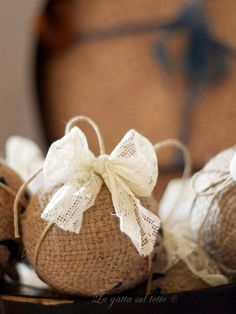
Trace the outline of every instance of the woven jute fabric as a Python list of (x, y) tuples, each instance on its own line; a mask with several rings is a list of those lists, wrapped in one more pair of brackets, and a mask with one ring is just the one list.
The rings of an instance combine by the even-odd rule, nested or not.
[(157, 279), (154, 279), (152, 285), (152, 291), (154, 292), (160, 289), (161, 292), (165, 294), (178, 292), (185, 291), (195, 290), (207, 287), (210, 287), (206, 283), (190, 271), (190, 270), (184, 261), (180, 259), (164, 274), (161, 274), (162, 269), (166, 263), (166, 255), (164, 251), (159, 253), (159, 259), (157, 259), (156, 272), (160, 271), (160, 275), (161, 276), (157, 276)]
[(230, 186), (224, 189), (220, 194), (216, 201), (212, 205), (210, 209), (209, 213), (201, 229), (200, 234), (200, 242), (202, 242), (206, 250), (221, 264), (231, 269), (236, 270), (236, 204), (236, 185), (234, 186)]
[[(198, 196), (192, 211), (191, 223), (194, 236), (198, 239), (200, 244), (216, 261), (221, 266), (235, 270), (236, 270), (236, 189), (236, 183), (232, 181), (232, 184), (225, 186), (215, 195), (204, 195)], [(222, 152), (209, 161), (203, 170), (221, 170), (229, 168), (230, 162), (236, 151), (236, 147), (233, 147)], [(205, 180), (209, 183), (214, 181), (214, 173), (205, 174)]]
[[(79, 234), (71, 232), (66, 232), (54, 225), (53, 224), (44, 237), (38, 250), (37, 258), (35, 259), (35, 249), (41, 235), (48, 223), (41, 219), (41, 214), (44, 209), (57, 189), (52, 187), (50, 188), (43, 187), (32, 199), (23, 216), (22, 222), (23, 238), (27, 256), (38, 274), (44, 281), (59, 291), (70, 294), (87, 295), (85, 296), (100, 295), (106, 293), (116, 293), (135, 286), (147, 278), (148, 274), (148, 258), (141, 257), (130, 239), (120, 231), (119, 219), (115, 214), (110, 193), (106, 186), (103, 185), (94, 205), (85, 212), (81, 229)], [(156, 210), (156, 203), (153, 198), (141, 200), (143, 205), (147, 208), (152, 211)]]
[(206, 283), (199, 278), (190, 271), (184, 261), (180, 260), (162, 277), (161, 277), (153, 282), (153, 288), (154, 290), (161, 289), (161, 292), (165, 294), (167, 293), (171, 293), (185, 291), (195, 290), (207, 287), (210, 287)]
[[(12, 195), (1, 186), (0, 187), (0, 274), (4, 272), (10, 265), (9, 264), (13, 265), (15, 261), (16, 255), (16, 248), (18, 245), (20, 250), (20, 242), (14, 239), (14, 228), (13, 209), (14, 195)], [(18, 190), (23, 183), (23, 181), (18, 174), (9, 167), (7, 165), (3, 160), (0, 160), (0, 182), (16, 194)], [(8, 246), (9, 241), (15, 241), (14, 246), (14, 252), (10, 252), (12, 244), (11, 242)], [(12, 261), (12, 257), (14, 257)]]

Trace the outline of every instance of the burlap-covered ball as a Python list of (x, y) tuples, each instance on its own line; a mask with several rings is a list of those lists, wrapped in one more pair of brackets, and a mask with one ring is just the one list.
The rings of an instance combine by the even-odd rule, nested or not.
[[(191, 220), (191, 227), (195, 238), (208, 253), (223, 269), (236, 270), (236, 186), (236, 182), (233, 181), (228, 184), (224, 184), (224, 182), (230, 175), (229, 171), (230, 163), (236, 151), (236, 147), (235, 146), (220, 153), (210, 160), (203, 169), (202, 173), (196, 181), (196, 189), (201, 190), (207, 186), (212, 186), (207, 190), (214, 193), (211, 195), (197, 195), (192, 209)], [(223, 182), (218, 182), (222, 178)]]
[[(0, 219), (0, 276), (9, 271), (14, 265), (20, 256), (21, 246), (20, 242), (14, 238), (14, 226), (13, 209), (14, 197), (20, 187), (23, 183), (23, 181), (18, 174), (14, 171), (2, 160), (0, 160)], [(26, 203), (29, 196), (28, 192), (26, 192), (22, 199), (22, 201), (20, 204), (20, 211), (23, 211), (23, 208), (22, 204)]]
[[(116, 293), (126, 289), (132, 288), (146, 279), (148, 275), (148, 258), (140, 256), (130, 239), (126, 235), (120, 231), (120, 224), (119, 219), (115, 214), (110, 192), (104, 184), (96, 199), (95, 204), (84, 213), (82, 226), (79, 234), (71, 232), (66, 232), (54, 225), (51, 226), (43, 238), (40, 245), (37, 247), (39, 240), (48, 223), (41, 219), (41, 214), (57, 189), (52, 187), (51, 188), (43, 187), (35, 194), (25, 212), (22, 220), (23, 240), (27, 256), (38, 274), (45, 282), (60, 291), (70, 294), (86, 295), (87, 296)], [(156, 203), (153, 198), (141, 199), (143, 205), (151, 211), (156, 211)], [(35, 255), (37, 249), (37, 258)]]

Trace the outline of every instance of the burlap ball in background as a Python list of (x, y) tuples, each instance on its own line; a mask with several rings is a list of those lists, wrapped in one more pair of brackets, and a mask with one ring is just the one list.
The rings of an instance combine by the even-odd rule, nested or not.
[[(212, 203), (211, 202), (214, 195), (207, 196), (205, 195), (197, 197), (192, 210), (191, 219), (191, 229), (196, 240), (198, 240), (201, 245), (215, 260), (218, 264), (231, 269), (236, 270), (236, 188), (236, 184), (233, 183), (229, 186), (224, 188), (217, 194)], [(229, 170), (230, 163), (236, 151), (236, 145), (220, 153), (210, 160), (202, 170), (215, 170), (219, 171), (227, 169)], [(211, 173), (205, 173), (199, 183), (196, 184), (197, 191), (198, 190), (216, 180), (219, 173), (215, 172)], [(211, 192), (220, 187), (219, 186), (211, 188)]]
[[(21, 246), (20, 242), (14, 238), (14, 229), (13, 208), (14, 196), (12, 195), (1, 186), (0, 187), (0, 276), (9, 270), (9, 268), (13, 267), (15, 263), (20, 256)], [(0, 182), (6, 186), (6, 188), (9, 188), (16, 194), (18, 190), (23, 183), (23, 181), (18, 174), (14, 171), (2, 160), (0, 160)], [(29, 197), (28, 192), (24, 196), (24, 201), (27, 202), (27, 198)], [(20, 210), (23, 210), (22, 206), (20, 206)]]
[[(36, 245), (43, 231), (48, 223), (42, 220), (40, 216), (56, 189), (52, 187), (48, 188), (44, 187), (39, 192), (35, 194), (25, 212), (22, 220), (23, 240), (25, 247), (27, 256), (38, 274), (44, 281), (59, 291), (70, 294), (75, 294), (88, 296), (119, 292), (133, 287), (145, 280), (148, 275), (148, 258), (141, 257), (130, 239), (126, 235), (120, 231), (119, 220), (115, 213), (110, 193), (104, 184), (94, 205), (84, 213), (82, 227), (79, 234), (70, 232), (66, 232), (54, 225), (49, 230), (44, 238), (38, 251), (38, 256), (36, 264), (34, 258)], [(151, 198), (142, 200), (142, 204), (152, 211), (156, 211), (156, 202)]]

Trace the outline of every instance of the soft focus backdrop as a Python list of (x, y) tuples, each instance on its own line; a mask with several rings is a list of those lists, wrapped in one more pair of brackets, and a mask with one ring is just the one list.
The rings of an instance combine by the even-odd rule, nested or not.
[(5, 139), (10, 135), (17, 134), (29, 137), (37, 141), (43, 147), (42, 132), (36, 107), (34, 94), (32, 86), (33, 82), (33, 60), (34, 56), (33, 51), (35, 48), (35, 35), (32, 30), (35, 16), (40, 9), (43, 2), (42, 0), (31, 0), (17, 1), (11, 0), (7, 1), (1, 0), (0, 3), (0, 150), (3, 155)]

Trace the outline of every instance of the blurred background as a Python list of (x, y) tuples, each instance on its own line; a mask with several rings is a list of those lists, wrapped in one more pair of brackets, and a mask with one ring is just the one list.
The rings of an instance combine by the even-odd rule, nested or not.
[[(66, 121), (74, 115), (85, 114), (96, 120), (102, 131), (109, 152), (129, 128), (134, 128), (149, 138), (153, 143), (168, 138), (177, 137), (189, 146), (194, 162), (194, 168), (199, 169), (213, 154), (235, 143), (236, 123), (235, 89), (236, 83), (236, 70), (235, 53), (236, 45), (235, 0), (177, 0), (115, 0), (68, 0), (6, 1), (0, 0), (0, 123), (1, 127), (0, 140), (1, 151), (4, 152), (4, 144), (7, 137), (13, 134), (19, 134), (33, 139), (45, 150), (52, 141), (62, 136)], [(182, 165), (182, 157), (175, 151), (164, 151), (160, 155), (160, 164), (163, 170), (167, 172), (178, 170)], [(93, 150), (97, 149), (95, 138), (91, 131), (84, 126)]]
[(39, 143), (43, 147), (42, 127), (40, 121), (38, 108), (36, 108), (33, 67), (35, 55), (35, 49), (37, 38), (34, 29), (34, 24), (35, 18), (41, 10), (44, 4), (42, 0), (32, 1), (28, 0), (22, 1), (6, 1), (0, 0), (0, 38), (1, 42), (0, 47), (0, 147), (3, 155), (5, 142), (10, 135), (17, 134), (30, 137)]

